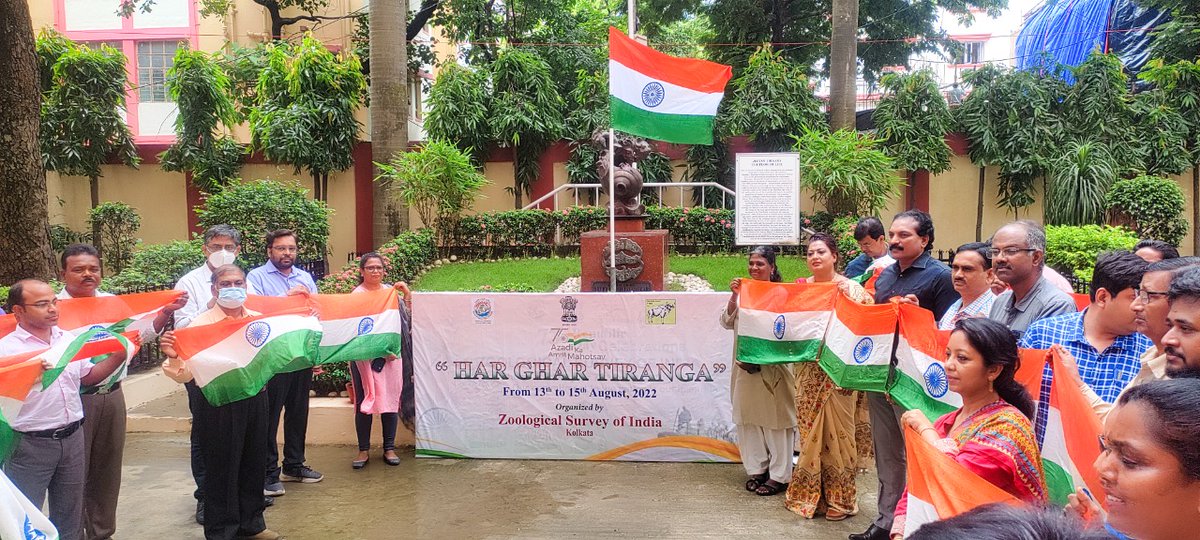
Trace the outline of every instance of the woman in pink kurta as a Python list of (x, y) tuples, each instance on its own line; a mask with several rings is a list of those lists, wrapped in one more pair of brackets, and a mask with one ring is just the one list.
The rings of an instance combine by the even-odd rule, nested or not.
[[(358, 455), (352, 463), (354, 469), (362, 469), (369, 462), (370, 439), (373, 414), (379, 414), (382, 426), (384, 460), (387, 465), (398, 465), (400, 460), (395, 450), (395, 436), (398, 426), (403, 384), (403, 363), (395, 355), (387, 358), (353, 361), (351, 365), (352, 380), (355, 391), (355, 424), (359, 449)], [(352, 292), (374, 291), (393, 287), (382, 282), (386, 272), (385, 259), (379, 254), (372, 252), (363, 255), (359, 261), (361, 282)], [(400, 281), (394, 287), (404, 298), (400, 308), (401, 322), (402, 355), (411, 354), (409, 306), (411, 302), (411, 294), (407, 285)]]

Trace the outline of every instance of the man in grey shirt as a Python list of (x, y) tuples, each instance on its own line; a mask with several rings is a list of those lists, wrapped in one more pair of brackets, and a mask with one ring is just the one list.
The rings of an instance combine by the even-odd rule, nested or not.
[(997, 297), (991, 309), (989, 318), (1004, 323), (1017, 334), (1023, 333), (1030, 323), (1048, 317), (1077, 311), (1074, 300), (1067, 294), (1057, 288), (1042, 276), (1045, 248), (1045, 233), (1040, 224), (1027, 220), (1018, 220), (1001, 227), (992, 237), (990, 254), (993, 260), (993, 270), (998, 278), (1008, 284), (1010, 288)]

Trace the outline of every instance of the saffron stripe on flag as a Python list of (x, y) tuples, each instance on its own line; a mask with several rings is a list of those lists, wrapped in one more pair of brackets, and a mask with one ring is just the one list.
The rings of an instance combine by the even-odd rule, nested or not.
[(723, 92), (728, 81), (732, 75), (732, 67), (700, 59), (674, 57), (658, 51), (635, 41), (610, 25), (609, 30), (609, 58), (631, 68), (640, 69), (646, 76), (702, 92)]
[(1099, 439), (1102, 432), (1102, 425), (1087, 399), (1079, 390), (1080, 381), (1074, 370), (1065, 368), (1058, 352), (1056, 348), (1050, 352), (1053, 377), (1048, 418), (1041, 452), (1050, 498), (1056, 504), (1066, 504), (1066, 497), (1078, 487), (1087, 487), (1096, 499), (1104, 505), (1106, 500), (1103, 487), (1093, 463), (1100, 454)]
[(854, 301), (840, 293), (836, 296), (834, 313), (829, 322), (819, 360), (821, 366), (835, 384), (844, 389), (882, 392), (886, 389), (898, 320), (896, 304), (865, 305)]
[(962, 406), (961, 396), (950, 390), (943, 363), (946, 349), (945, 334), (938, 332), (931, 311), (909, 304), (899, 304), (899, 329), (896, 356), (897, 360), (894, 379), (887, 392), (898, 403), (908, 409), (919, 409), (932, 421)]

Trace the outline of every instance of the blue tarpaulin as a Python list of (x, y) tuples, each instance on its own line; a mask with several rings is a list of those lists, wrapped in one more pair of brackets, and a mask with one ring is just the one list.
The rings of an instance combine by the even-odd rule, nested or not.
[[(1049, 65), (1076, 66), (1084, 62), (1092, 51), (1112, 52), (1118, 55), (1127, 69), (1133, 73), (1139, 72), (1149, 58), (1150, 32), (1158, 25), (1167, 20), (1167, 14), (1139, 7), (1131, 0), (1049, 0), (1032, 14), (1019, 32), (1016, 43), (1016, 66), (1020, 69), (1040, 69)], [(1063, 77), (1069, 82), (1073, 82), (1073, 76), (1067, 71)]]

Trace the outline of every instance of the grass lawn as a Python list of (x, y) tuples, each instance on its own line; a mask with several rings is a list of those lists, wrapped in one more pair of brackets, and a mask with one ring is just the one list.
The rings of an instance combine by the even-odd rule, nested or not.
[[(551, 292), (567, 278), (578, 276), (580, 272), (579, 258), (552, 258), (548, 259), (521, 259), (490, 262), (472, 262), (456, 263), (432, 268), (415, 282), (413, 289), (420, 291), (449, 291), (472, 290), (485, 285), (496, 287), (508, 285), (521, 285), (540, 292)], [(746, 258), (741, 255), (709, 255), (705, 256), (670, 256), (669, 270), (678, 274), (695, 274), (707, 280), (716, 291), (727, 290), (731, 278), (746, 276)], [(780, 269), (787, 282), (809, 273), (802, 259), (793, 256), (779, 258)]]

